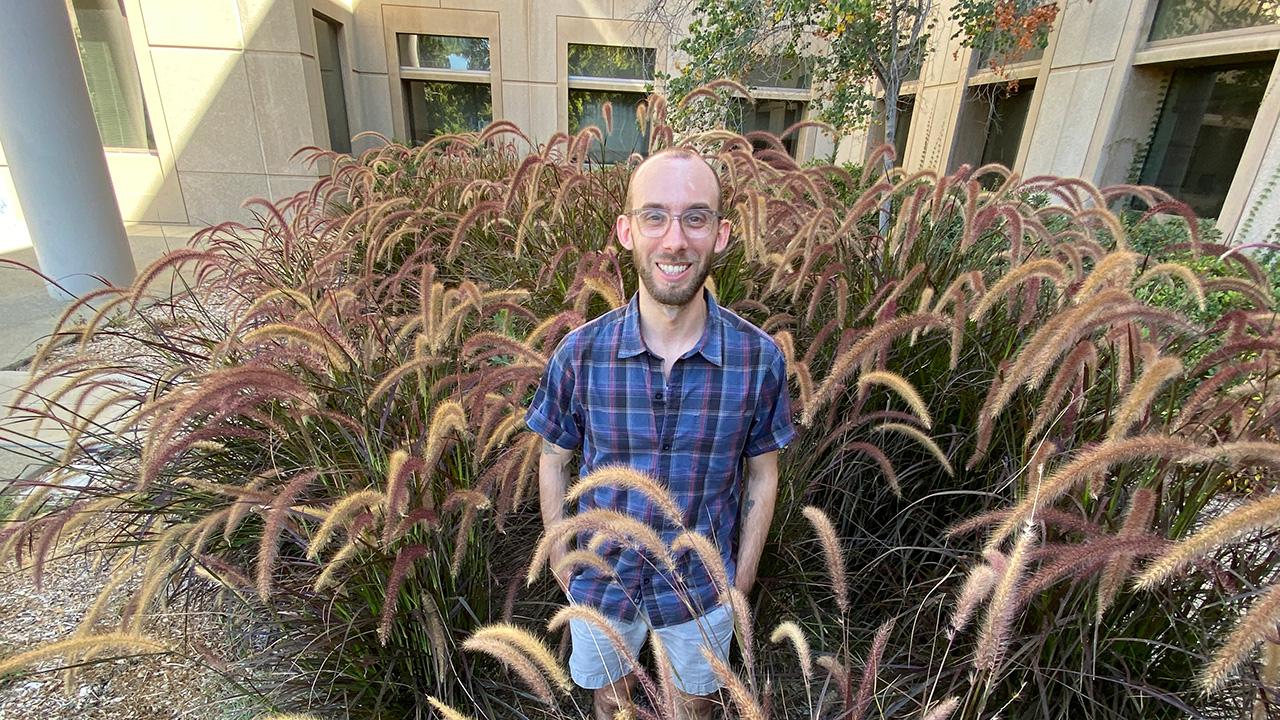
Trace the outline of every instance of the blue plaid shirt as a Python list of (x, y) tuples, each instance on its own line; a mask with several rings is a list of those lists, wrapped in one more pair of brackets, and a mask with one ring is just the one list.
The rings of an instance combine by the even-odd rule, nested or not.
[[(606, 465), (623, 464), (648, 473), (668, 488), (683, 511), (685, 525), (715, 542), (733, 582), (744, 458), (778, 450), (794, 438), (783, 353), (766, 333), (717, 303), (705, 292), (708, 311), (704, 333), (696, 345), (676, 361), (664, 386), (662, 359), (647, 349), (640, 334), (638, 298), (568, 333), (554, 352), (526, 416), (527, 425), (546, 440), (566, 449), (582, 448), (581, 476)], [(594, 606), (605, 614), (629, 622), (642, 608), (655, 628), (691, 621), (719, 604), (718, 591), (698, 557), (691, 550), (675, 554), (675, 573), (669, 572), (635, 549), (607, 543), (601, 553), (615, 571), (616, 580), (589, 568), (579, 569), (570, 582), (570, 601)], [(624, 512), (654, 527), (669, 545), (680, 532), (642, 493), (606, 486), (581, 497), (578, 511), (601, 507)]]

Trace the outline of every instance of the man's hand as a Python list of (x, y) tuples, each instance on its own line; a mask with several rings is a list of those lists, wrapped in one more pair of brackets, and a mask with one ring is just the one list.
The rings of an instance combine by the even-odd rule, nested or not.
[[(573, 450), (563, 448), (544, 440), (539, 465), (540, 508), (545, 531), (564, 519), (564, 499), (568, 483), (568, 464), (573, 454)], [(551, 546), (548, 559), (553, 575), (558, 583), (567, 593), (568, 587), (568, 571), (560, 573), (556, 570), (569, 551), (568, 540)]]
[(571, 572), (568, 568), (559, 568), (562, 562), (569, 552), (569, 548), (567, 543), (558, 543), (551, 548), (549, 555), (549, 563), (553, 576), (558, 584), (567, 595), (570, 582)]
[(778, 482), (778, 453), (775, 451), (749, 458), (747, 462), (747, 477), (742, 502), (736, 572), (734, 586), (746, 596), (755, 584), (759, 562), (774, 512)]

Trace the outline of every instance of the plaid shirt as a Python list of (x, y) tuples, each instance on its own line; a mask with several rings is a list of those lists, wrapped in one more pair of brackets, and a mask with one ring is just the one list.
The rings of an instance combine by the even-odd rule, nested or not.
[[(718, 304), (705, 292), (708, 311), (704, 334), (695, 346), (676, 361), (664, 386), (662, 359), (647, 350), (640, 333), (638, 297), (566, 335), (552, 356), (525, 419), (528, 426), (548, 441), (568, 449), (582, 448), (581, 476), (606, 465), (623, 464), (650, 474), (667, 487), (684, 513), (684, 524), (716, 543), (732, 583), (735, 572), (743, 458), (764, 454), (785, 446), (794, 438), (784, 356), (768, 334)], [(580, 568), (570, 582), (570, 601), (592, 605), (607, 615), (629, 622), (642, 608), (654, 627), (670, 626), (696, 618), (719, 603), (718, 592), (698, 557), (691, 550), (675, 554), (675, 573), (668, 572), (636, 549), (607, 542), (601, 553), (616, 572), (616, 581), (590, 568)], [(656, 528), (668, 546), (680, 532), (642, 493), (606, 486), (581, 498), (578, 512), (598, 507), (621, 511)]]

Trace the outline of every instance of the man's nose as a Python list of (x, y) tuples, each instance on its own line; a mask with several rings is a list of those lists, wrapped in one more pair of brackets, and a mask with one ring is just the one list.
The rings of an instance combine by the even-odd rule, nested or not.
[(667, 251), (682, 250), (688, 245), (688, 238), (686, 237), (682, 223), (679, 217), (673, 216), (667, 229), (662, 238), (662, 248)]

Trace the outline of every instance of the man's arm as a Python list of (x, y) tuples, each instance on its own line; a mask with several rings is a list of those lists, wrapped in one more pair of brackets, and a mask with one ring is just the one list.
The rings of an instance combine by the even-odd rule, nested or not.
[[(539, 467), (539, 481), (540, 505), (544, 531), (563, 519), (564, 515), (564, 499), (568, 484), (568, 464), (574, 452), (543, 439)], [(553, 572), (568, 552), (568, 540), (550, 547), (549, 562)], [(555, 575), (557, 581), (567, 592), (568, 584), (568, 576)]]
[(748, 458), (747, 465), (747, 478), (742, 503), (742, 514), (736, 563), (735, 587), (745, 594), (749, 593), (755, 582), (759, 562), (774, 513), (778, 484), (778, 452), (774, 451)]

